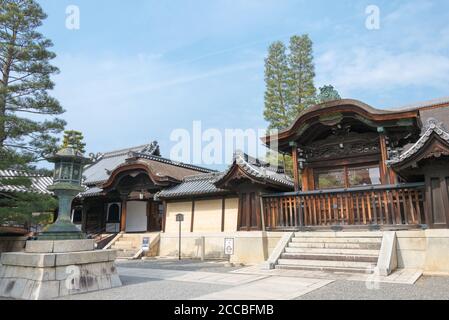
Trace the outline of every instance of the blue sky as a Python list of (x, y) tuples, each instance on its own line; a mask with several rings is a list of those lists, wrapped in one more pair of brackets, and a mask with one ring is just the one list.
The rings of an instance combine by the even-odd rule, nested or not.
[[(176, 128), (192, 129), (192, 121), (201, 120), (203, 128), (255, 128), (265, 128), (267, 124), (263, 119), (264, 61), (268, 45), (275, 40), (288, 41), (290, 35), (308, 33), (313, 40), (316, 69), (316, 85), (333, 84), (343, 97), (359, 99), (377, 108), (393, 107), (449, 95), (449, 3), (445, 1), (348, 1), (279, 1), (265, 0), (219, 1), (79, 0), (39, 0), (48, 16), (41, 31), (53, 41), (57, 57), (54, 62), (60, 69), (60, 74), (54, 77), (56, 85), (54, 93), (67, 111), (62, 117), (68, 122), (67, 128), (84, 132), (88, 152), (98, 152), (147, 143), (155, 139), (159, 141), (164, 156), (168, 156), (173, 143), (169, 138), (171, 131)], [(365, 26), (366, 15), (365, 10), (368, 5), (377, 5), (380, 10), (380, 30), (368, 30)], [(65, 27), (67, 5), (77, 5), (80, 10), (80, 30), (70, 30)]]

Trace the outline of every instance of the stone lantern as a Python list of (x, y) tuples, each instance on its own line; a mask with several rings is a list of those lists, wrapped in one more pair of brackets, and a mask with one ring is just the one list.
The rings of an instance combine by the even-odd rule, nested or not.
[(1, 254), (0, 263), (0, 297), (31, 300), (53, 299), (58, 297), (106, 289), (121, 286), (121, 281), (114, 263), (117, 253), (115, 249), (109, 249), (95, 250), (95, 239), (86, 239), (84, 234), (72, 223), (70, 217), (71, 203), (75, 196), (84, 190), (81, 184), (83, 166), (89, 161), (80, 152), (72, 148), (64, 148), (49, 157), (48, 161), (55, 163), (54, 184), (48, 188), (55, 193), (59, 200), (59, 214), (55, 223), (51, 225), (38, 236), (38, 240), (27, 241), (24, 252), (9, 252)]
[(81, 185), (83, 166), (89, 162), (89, 159), (84, 157), (82, 153), (73, 148), (63, 148), (56, 153), (48, 157), (47, 160), (55, 164), (54, 175), (54, 184), (47, 188), (55, 193), (59, 201), (59, 211), (57, 221), (48, 227), (38, 236), (38, 240), (57, 240), (84, 239), (85, 235), (71, 222), (70, 214), (71, 210), (71, 204), (76, 195), (85, 190)]

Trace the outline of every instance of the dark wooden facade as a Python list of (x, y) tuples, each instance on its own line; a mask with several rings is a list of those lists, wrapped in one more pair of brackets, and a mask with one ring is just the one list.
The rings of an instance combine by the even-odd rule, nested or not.
[(296, 229), (307, 227), (363, 226), (368, 227), (449, 227), (449, 160), (444, 157), (434, 160), (435, 154), (444, 155), (449, 154), (449, 142), (436, 136), (424, 147), (420, 145), (413, 159), (405, 161), (393, 161), (412, 144), (418, 144), (425, 132), (418, 109), (411, 109), (404, 111), (388, 111), (378, 110), (354, 100), (339, 100), (312, 107), (301, 115), (291, 127), (274, 136), (264, 137), (264, 142), (269, 146), (276, 140), (280, 152), (291, 154), (293, 161), (293, 168), (295, 183), (295, 192), (280, 194), (264, 194), (263, 199), (263, 213), (267, 229), (275, 230)]

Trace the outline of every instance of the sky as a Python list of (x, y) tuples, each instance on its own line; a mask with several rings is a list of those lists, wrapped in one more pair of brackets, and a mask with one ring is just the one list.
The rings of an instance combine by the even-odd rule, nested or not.
[[(67, 121), (67, 128), (83, 131), (88, 152), (103, 152), (158, 141), (163, 155), (168, 157), (176, 141), (171, 141), (170, 136), (175, 128), (192, 131), (193, 122), (200, 120), (203, 129), (214, 128), (222, 132), (226, 129), (262, 129), (268, 126), (263, 117), (264, 97), (264, 62), (269, 44), (278, 40), (287, 43), (291, 35), (308, 33), (314, 43), (315, 87), (332, 84), (343, 98), (357, 99), (378, 108), (396, 107), (420, 101), (449, 96), (449, 1), (414, 0), (410, 1), (386, 0), (355, 1), (343, 0), (334, 1), (224, 0), (167, 1), (137, 0), (128, 1), (110, 0), (39, 0), (40, 4), (48, 15), (40, 31), (54, 42), (53, 51), (58, 55), (54, 62), (61, 72), (53, 78), (56, 85), (53, 93), (67, 111), (61, 117)], [(79, 29), (66, 28), (67, 8), (71, 4), (79, 8)], [(365, 12), (371, 4), (379, 9), (379, 29), (367, 28), (366, 22), (372, 12)], [(213, 164), (208, 166), (221, 169), (225, 164)]]

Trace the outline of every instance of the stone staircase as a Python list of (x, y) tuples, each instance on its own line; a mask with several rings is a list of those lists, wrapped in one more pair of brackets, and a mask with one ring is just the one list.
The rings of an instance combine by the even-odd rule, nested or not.
[(117, 259), (131, 259), (137, 254), (141, 247), (141, 240), (142, 234), (127, 234), (125, 233), (112, 244), (111, 249), (118, 249)]
[[(141, 249), (142, 241), (142, 237), (150, 237), (150, 242), (151, 240), (150, 247), (151, 247), (155, 239), (158, 240), (159, 238), (159, 232), (150, 232), (146, 233), (137, 233), (139, 234), (126, 233), (120, 234), (120, 236), (114, 241), (110, 247), (110, 249), (118, 249), (117, 259), (127, 259), (140, 258), (139, 253), (142, 253)], [(154, 251), (155, 248), (149, 248)]]
[(361, 273), (373, 273), (378, 261), (382, 240), (382, 233), (378, 232), (296, 232), (285, 247), (278, 260), (274, 268), (281, 269), (291, 269), (342, 272)]

